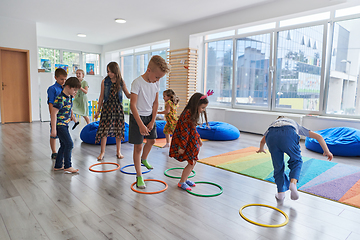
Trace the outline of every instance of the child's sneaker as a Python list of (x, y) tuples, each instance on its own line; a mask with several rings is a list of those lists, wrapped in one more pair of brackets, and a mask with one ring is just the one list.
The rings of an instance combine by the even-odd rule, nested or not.
[(137, 179), (136, 184), (137, 188), (143, 189), (147, 188), (146, 187), (144, 180), (143, 181), (143, 176), (137, 176)]
[(153, 169), (152, 165), (150, 165), (146, 159), (141, 159), (141, 162), (146, 168), (150, 170), (151, 169)]
[(190, 187), (194, 187), (197, 185), (195, 183), (189, 180), (186, 180), (186, 185), (187, 183)]
[(188, 184), (186, 183), (178, 183), (178, 187), (184, 189), (182, 190), (186, 190), (191, 191), (192, 190)]

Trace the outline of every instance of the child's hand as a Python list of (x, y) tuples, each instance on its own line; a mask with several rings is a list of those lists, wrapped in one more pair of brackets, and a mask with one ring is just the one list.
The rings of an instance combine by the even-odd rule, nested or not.
[(52, 129), (50, 136), (54, 138), (57, 136), (57, 132), (56, 129)]
[(178, 152), (179, 154), (180, 155), (181, 155), (186, 151), (183, 149), (179, 148)]
[(96, 112), (94, 116), (94, 117), (96, 120), (99, 116), (99, 112)]
[(323, 155), (323, 156), (327, 156), (327, 158), (330, 162), (333, 158), (333, 154), (329, 151), (328, 152), (324, 152)]
[(147, 125), (147, 128), (151, 131), (153, 128), (155, 123), (156, 122), (152, 121)]
[(149, 127), (147, 127), (143, 124), (139, 126), (139, 130), (141, 135), (146, 136), (148, 136), (150, 131), (148, 128)]
[(259, 153), (266, 153), (266, 151), (262, 148), (261, 148), (255, 152)]
[(203, 145), (203, 143), (201, 139), (199, 139), (199, 144), (201, 148)]

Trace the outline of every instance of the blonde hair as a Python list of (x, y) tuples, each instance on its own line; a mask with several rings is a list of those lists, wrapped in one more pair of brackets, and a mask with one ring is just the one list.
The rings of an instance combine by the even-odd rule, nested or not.
[(150, 60), (148, 66), (151, 70), (154, 70), (154, 67), (158, 67), (163, 73), (169, 73), (170, 71), (169, 65), (166, 62), (162, 57), (158, 55), (154, 55)]
[(80, 69), (77, 69), (76, 72), (80, 71), (80, 73), (81, 71), (84, 77), (85, 75), (85, 74), (84, 70)]

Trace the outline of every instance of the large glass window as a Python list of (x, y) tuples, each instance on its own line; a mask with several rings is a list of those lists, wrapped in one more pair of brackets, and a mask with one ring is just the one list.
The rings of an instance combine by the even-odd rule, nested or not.
[(38, 65), (39, 63), (39, 68), (44, 69), (47, 71), (55, 72), (55, 64), (59, 64), (60, 62), (60, 50), (45, 48), (40, 48), (42, 47), (38, 48), (39, 54), (39, 59)]
[(270, 44), (271, 39), (270, 34), (263, 34), (261, 35), (253, 36), (237, 39), (236, 44), (236, 58), (235, 65), (236, 69), (235, 76), (235, 97), (236, 95), (235, 105), (252, 105), (268, 107), (268, 98), (269, 75), (269, 66), (271, 65), (270, 52), (271, 45)]
[(147, 53), (139, 55), (135, 55), (135, 75), (136, 77), (142, 75), (146, 71), (149, 60), (149, 57)]
[(221, 40), (217, 41), (209, 42), (205, 44), (205, 62), (204, 85), (204, 90), (213, 89), (216, 101), (215, 103), (211, 102), (210, 104), (218, 104), (229, 105), (231, 104), (232, 90), (233, 68), (233, 40)]
[(135, 77), (133, 75), (133, 70), (134, 66), (133, 61), (134, 57), (133, 55), (129, 55), (127, 56), (123, 56), (121, 59), (121, 71), (126, 85), (129, 91), (131, 90), (131, 84)]
[(330, 114), (349, 115), (360, 115), (360, 97), (359, 76), (360, 54), (360, 44), (359, 40), (360, 32), (360, 18), (350, 20), (334, 22), (333, 41), (331, 55), (331, 60), (328, 87), (328, 93), (326, 113)]
[[(161, 78), (159, 82), (160, 82), (160, 86), (159, 99), (161, 102), (162, 98), (162, 92), (166, 90), (167, 88), (167, 75), (166, 75), (162, 78)], [(167, 57), (168, 51), (164, 50), (159, 50), (161, 51), (153, 51), (151, 54), (151, 56), (158, 55), (162, 57), (163, 59), (167, 60)]]
[(290, 109), (294, 110), (319, 111), (321, 74), (321, 69), (323, 33), (324, 25), (317, 25), (319, 26), (314, 26), (283, 31), (278, 32), (277, 56), (276, 63), (276, 86), (275, 94), (276, 108)]
[(69, 72), (71, 75), (71, 73), (75, 74), (76, 70), (80, 68), (80, 53), (72, 52), (63, 51), (63, 64), (68, 65)]

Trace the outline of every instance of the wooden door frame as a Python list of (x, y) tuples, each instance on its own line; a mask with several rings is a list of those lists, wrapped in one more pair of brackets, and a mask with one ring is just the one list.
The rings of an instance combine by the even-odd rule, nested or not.
[[(26, 62), (27, 74), (26, 72), (27, 78), (28, 98), (28, 109), (29, 111), (28, 122), (32, 123), (31, 95), (31, 90), (30, 71), (30, 63), (29, 50), (22, 49), (18, 49), (10, 48), (0, 47), (0, 68), (1, 66), (1, 52), (4, 51), (21, 52), (26, 54)], [(1, 118), (1, 123), (4, 124), (4, 113), (3, 100), (2, 91), (0, 91), (0, 98)], [(0, 74), (0, 81), (2, 84), (2, 74)]]

